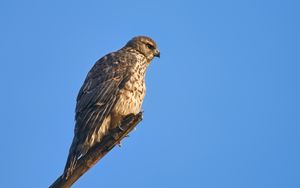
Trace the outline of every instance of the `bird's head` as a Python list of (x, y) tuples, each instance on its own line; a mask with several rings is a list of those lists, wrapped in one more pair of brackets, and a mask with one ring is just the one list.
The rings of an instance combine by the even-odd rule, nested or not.
[(155, 57), (160, 57), (160, 52), (158, 48), (157, 47), (156, 43), (151, 38), (144, 36), (139, 36), (132, 38), (126, 45), (125, 47), (129, 47), (134, 49), (138, 51), (144, 55), (148, 60), (151, 60)]

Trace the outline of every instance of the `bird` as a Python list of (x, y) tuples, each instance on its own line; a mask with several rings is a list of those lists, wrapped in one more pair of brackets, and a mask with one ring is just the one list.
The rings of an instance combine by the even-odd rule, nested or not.
[(72, 173), (78, 160), (88, 152), (90, 148), (101, 141), (103, 137), (109, 134), (111, 129), (118, 127), (126, 116), (132, 114), (136, 115), (140, 112), (146, 91), (145, 80), (146, 71), (148, 66), (155, 57), (160, 57), (160, 52), (154, 40), (147, 36), (136, 36), (127, 42), (125, 46), (118, 50), (110, 53), (104, 56), (97, 61), (88, 73), (85, 80), (78, 93), (76, 101), (74, 135), (72, 143), (70, 147), (68, 156), (63, 175), (67, 179)]

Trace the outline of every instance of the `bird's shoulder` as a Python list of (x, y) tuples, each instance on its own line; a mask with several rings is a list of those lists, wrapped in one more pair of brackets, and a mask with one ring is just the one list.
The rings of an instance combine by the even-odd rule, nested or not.
[(104, 56), (97, 61), (88, 74), (87, 79), (90, 79), (99, 76), (106, 76), (109, 74), (116, 75), (122, 73), (123, 73), (123, 71), (127, 70), (133, 67), (139, 62), (138, 53), (137, 51), (130, 49), (121, 49), (115, 52), (112, 52)]

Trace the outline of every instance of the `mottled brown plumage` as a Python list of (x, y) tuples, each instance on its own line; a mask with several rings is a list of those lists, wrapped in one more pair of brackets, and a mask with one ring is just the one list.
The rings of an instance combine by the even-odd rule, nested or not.
[(148, 37), (142, 36), (138, 36), (130, 40), (124, 47), (117, 51), (109, 54), (98, 60), (88, 74), (79, 92), (77, 99), (74, 136), (65, 168), (64, 175), (67, 179), (72, 172), (78, 159), (85, 154), (95, 143), (99, 142), (104, 135), (109, 134), (109, 130), (119, 125), (122, 120), (126, 115), (139, 113), (145, 94), (145, 74), (147, 67), (155, 56), (159, 57), (160, 53), (154, 41)]

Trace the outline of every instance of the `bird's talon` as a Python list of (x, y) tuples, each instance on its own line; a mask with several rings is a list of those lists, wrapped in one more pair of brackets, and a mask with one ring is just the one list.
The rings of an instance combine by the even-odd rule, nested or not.
[(122, 131), (124, 131), (124, 130), (119, 124), (118, 128)]

